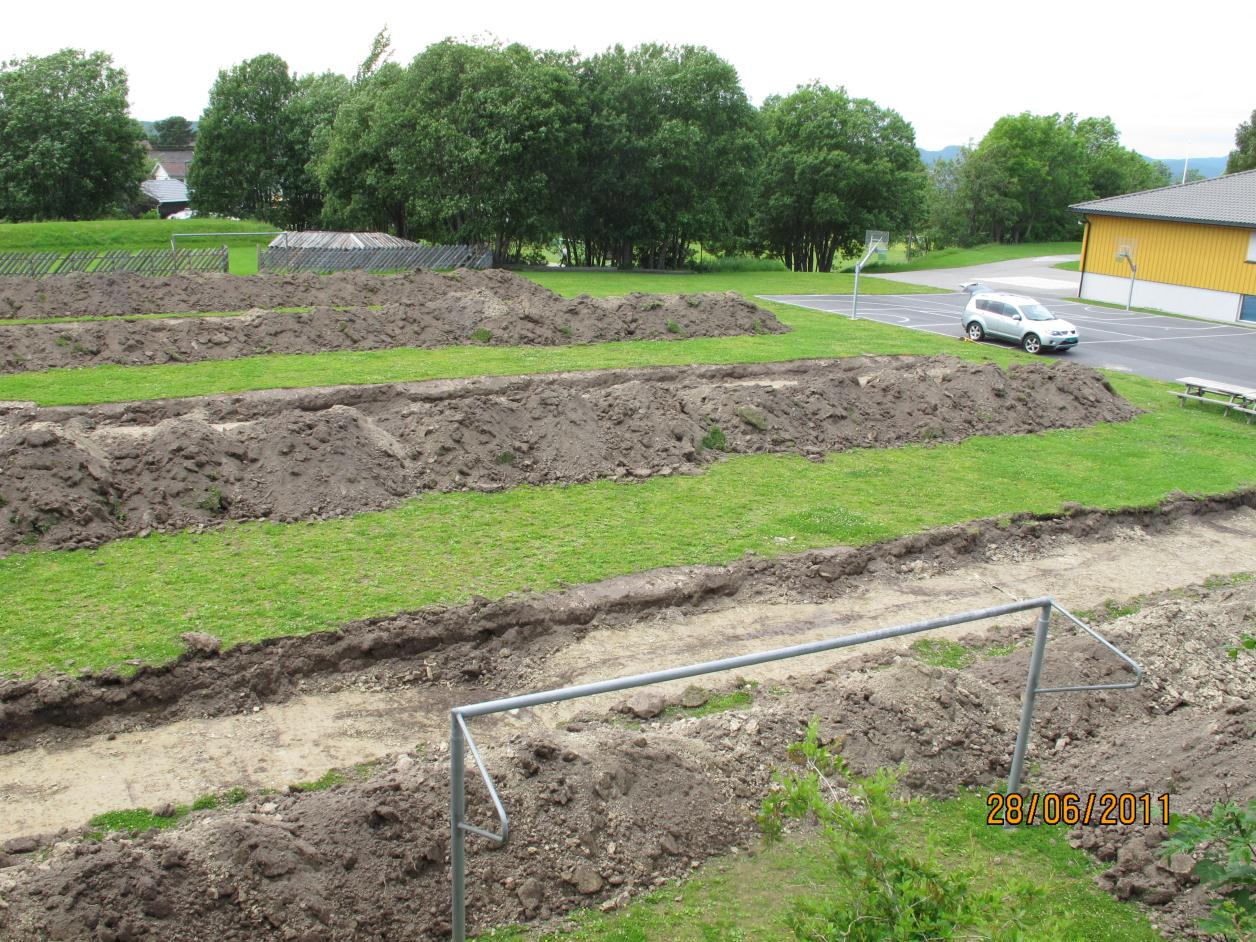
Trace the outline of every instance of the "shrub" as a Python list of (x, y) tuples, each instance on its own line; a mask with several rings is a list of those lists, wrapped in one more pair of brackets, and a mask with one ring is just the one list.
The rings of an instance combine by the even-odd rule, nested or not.
[(1201, 928), (1224, 939), (1245, 941), (1256, 938), (1256, 799), (1243, 806), (1233, 802), (1217, 803), (1209, 816), (1184, 816), (1170, 823), (1170, 838), (1161, 846), (1165, 857), (1178, 853), (1188, 853), (1196, 859), (1193, 871), (1200, 881), (1219, 895), (1209, 915), (1199, 923)]
[(481, 327), (472, 331), (470, 335), (471, 339), (477, 342), (486, 343), (491, 340), (492, 334), (488, 329)]
[(780, 838), (785, 820), (815, 819), (819, 823), (835, 872), (851, 880), (853, 891), (833, 897), (795, 900), (787, 922), (797, 939), (813, 942), (839, 939), (860, 942), (966, 937), (962, 930), (977, 926), (982, 907), (995, 903), (984, 894), (971, 892), (967, 875), (943, 872), (931, 857), (907, 847), (895, 827), (896, 811), (904, 802), (894, 796), (898, 773), (884, 768), (864, 778), (851, 774), (840, 754), (828, 750), (820, 741), (818, 720), (810, 722), (805, 739), (787, 750), (799, 768), (777, 773), (769, 796), (764, 802), (758, 819), (769, 842)]
[(678, 322), (671, 320), (667, 320), (666, 329), (670, 334), (679, 335), (682, 333), (682, 329)]
[(718, 426), (713, 426), (707, 431), (700, 444), (703, 449), (720, 450), (725, 450), (727, 445), (726, 436)]

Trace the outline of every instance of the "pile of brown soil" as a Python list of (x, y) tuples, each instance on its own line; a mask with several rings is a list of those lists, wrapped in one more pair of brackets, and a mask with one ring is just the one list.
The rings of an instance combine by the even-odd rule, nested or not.
[(41, 408), (16, 406), (0, 412), (0, 549), (90, 547), (122, 536), (233, 519), (298, 520), (383, 508), (421, 491), (478, 489), (693, 472), (726, 453), (792, 452), (814, 457), (849, 448), (960, 440), (976, 434), (1016, 434), (1128, 419), (1137, 412), (1093, 370), (1067, 364), (1018, 366), (1009, 369), (941, 358), (864, 358), (767, 364), (668, 368), (288, 391), (85, 407)]
[[(46, 278), (0, 278), (0, 319), (22, 319), (65, 316), (116, 316), (194, 312), (222, 312), (312, 306), (375, 306), (392, 302), (420, 306), (447, 298), (451, 294), (489, 295), (502, 303), (529, 301), (535, 304), (552, 304), (555, 295), (532, 280), (505, 270), (462, 270), (447, 274), (419, 271), (396, 275), (376, 275), (359, 272), (340, 272), (329, 275), (267, 273), (244, 277), (218, 273), (188, 273), (157, 278), (128, 272), (102, 275), (82, 273)], [(658, 282), (669, 290), (686, 286), (685, 278), (672, 278)]]
[(660, 340), (786, 332), (773, 314), (730, 292), (668, 297), (636, 294), (611, 299), (567, 299), (534, 285), (515, 296), (433, 275), (446, 291), (415, 292), (415, 298), (385, 304), (380, 310), (318, 308), (308, 313), (284, 313), (255, 310), (243, 315), (109, 320), (0, 326), (0, 372), (8, 373), (109, 364), (136, 365), (230, 359), (255, 355), (479, 344), (548, 346), (628, 340)]
[[(606, 714), (588, 716), (554, 733), (541, 730), (526, 717), (476, 721), (512, 822), (512, 842), (502, 851), (471, 843), (469, 897), (472, 928), (549, 918), (581, 905), (619, 906), (633, 892), (687, 872), (695, 862), (754, 840), (753, 813), (787, 747), (812, 717), (858, 773), (904, 761), (910, 791), (946, 795), (967, 784), (996, 784), (1007, 772), (1028, 659), (1026, 627), (979, 637), (1018, 646), (958, 672), (885, 651), (846, 661), (825, 672), (755, 691), (750, 707), (701, 717), (646, 720), (635, 730)], [(0, 933), (6, 938), (187, 939), (438, 939), (448, 932), (446, 758), (402, 755), (368, 781), (348, 783), (326, 792), (251, 799), (234, 808), (196, 813), (177, 830), (102, 842), (19, 840), (0, 864)], [(1029, 756), (1036, 789), (1172, 791), (1180, 811), (1197, 811), (1218, 797), (1252, 798), (1256, 788), (1246, 773), (1256, 760), (1250, 703), (1256, 688), (1250, 672), (1215, 668), (1227, 659), (1223, 650), (1256, 614), (1256, 583), (1200, 589), (1106, 626), (1107, 634), (1147, 666), (1147, 683), (1138, 690), (1043, 697)], [(1117, 863), (1105, 886), (1153, 905), (1162, 927), (1187, 930), (1205, 900), (1180, 861), (1163, 861), (1155, 845), (1158, 828), (1078, 833), (1075, 839)], [(1129, 677), (1093, 640), (1058, 624), (1048, 653), (1049, 683), (1104, 683)], [(472, 786), (472, 821), (492, 825), (492, 810), (478, 785)]]

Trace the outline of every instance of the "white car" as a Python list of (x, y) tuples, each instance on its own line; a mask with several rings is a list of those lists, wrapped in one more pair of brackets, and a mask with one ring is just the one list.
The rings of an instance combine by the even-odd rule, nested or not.
[(1032, 298), (1017, 295), (991, 292), (973, 293), (962, 315), (963, 332), (973, 341), (980, 341), (988, 337), (1011, 341), (1019, 344), (1027, 353), (1038, 354), (1045, 350), (1066, 351), (1078, 343), (1078, 331), (1073, 324), (1058, 317)]

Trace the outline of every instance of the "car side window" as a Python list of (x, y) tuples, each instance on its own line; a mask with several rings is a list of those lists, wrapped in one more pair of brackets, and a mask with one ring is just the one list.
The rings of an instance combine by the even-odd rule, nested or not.
[(1001, 313), (1008, 318), (1015, 318), (1019, 313), (1018, 309), (1010, 304), (1004, 303), (1000, 305), (1002, 309)]
[(977, 309), (982, 311), (991, 312), (993, 309), (994, 302), (984, 299), (978, 299), (976, 302)]

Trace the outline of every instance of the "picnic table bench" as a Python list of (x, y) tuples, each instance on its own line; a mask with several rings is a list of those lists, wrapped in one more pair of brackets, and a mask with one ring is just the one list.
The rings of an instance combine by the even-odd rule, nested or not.
[(1256, 416), (1256, 389), (1223, 382), (1195, 377), (1183, 377), (1176, 380), (1184, 385), (1184, 392), (1173, 392), (1182, 406), (1189, 400), (1222, 405), (1224, 415), (1231, 410), (1246, 414), (1249, 425)]

